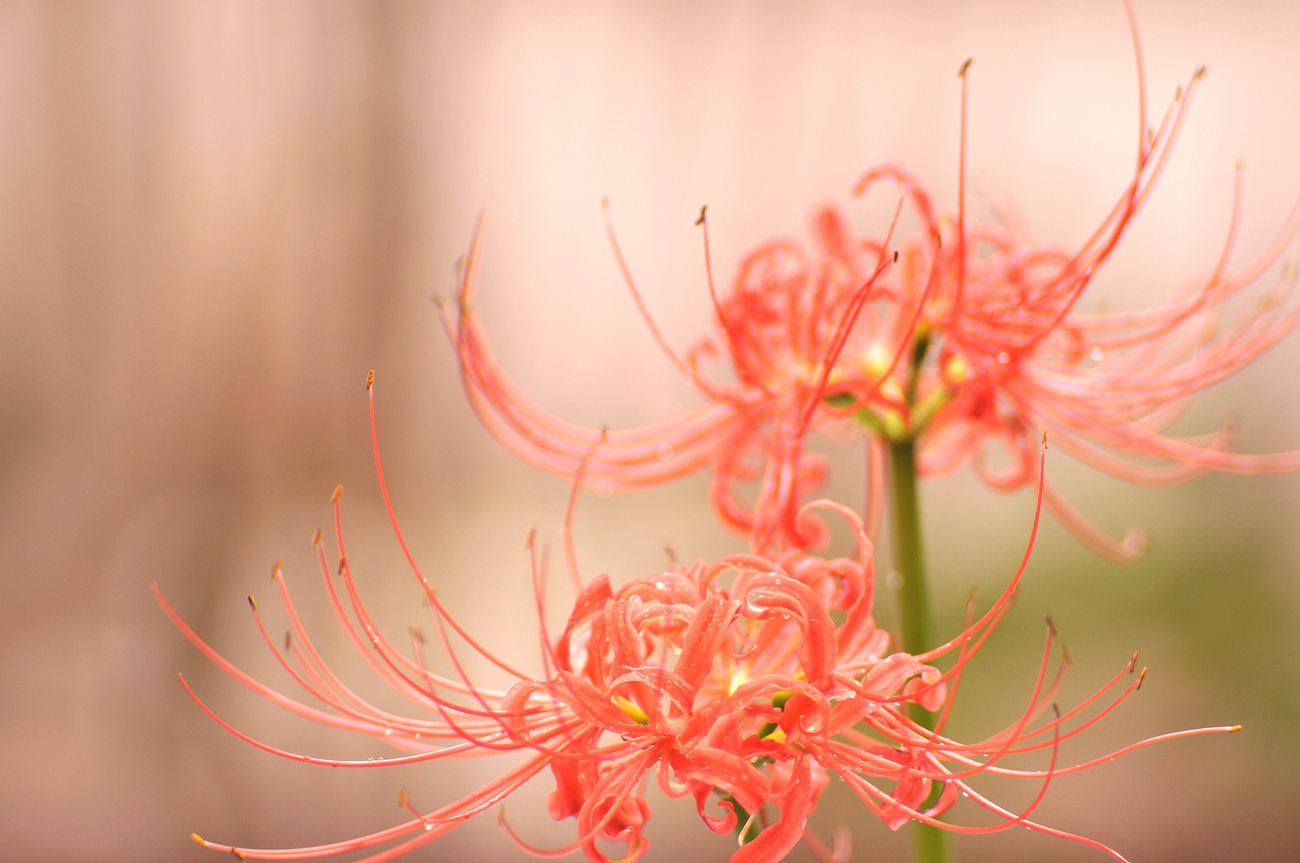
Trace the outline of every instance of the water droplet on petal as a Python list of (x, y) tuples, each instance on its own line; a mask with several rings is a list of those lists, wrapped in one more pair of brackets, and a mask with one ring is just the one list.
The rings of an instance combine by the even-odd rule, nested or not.
[(1104, 356), (1104, 351), (1099, 347), (1093, 347), (1089, 355), (1094, 362), (1100, 362)]

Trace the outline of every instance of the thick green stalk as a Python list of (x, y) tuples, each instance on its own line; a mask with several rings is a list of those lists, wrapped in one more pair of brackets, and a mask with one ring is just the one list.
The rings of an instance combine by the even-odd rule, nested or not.
[[(914, 440), (890, 442), (890, 482), (894, 564), (901, 580), (898, 595), (903, 652), (915, 655), (935, 647), (934, 626), (930, 605), (921, 532)], [(914, 850), (916, 863), (949, 863), (954, 860), (947, 831), (917, 822), (914, 826)], [(910, 718), (932, 730), (936, 716), (913, 702), (908, 705)], [(932, 804), (942, 789), (936, 787), (926, 805)]]

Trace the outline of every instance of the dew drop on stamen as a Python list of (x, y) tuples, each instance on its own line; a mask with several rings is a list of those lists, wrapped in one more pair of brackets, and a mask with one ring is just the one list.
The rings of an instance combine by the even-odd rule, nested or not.
[(425, 831), (429, 831), (433, 829), (434, 824), (430, 822), (426, 822), (423, 828)]
[(997, 354), (997, 359), (998, 363), (1004, 365), (1008, 363), (1010, 359), (1010, 354), (1004, 351)]
[(384, 734), (387, 736), (391, 736), (394, 730), (390, 727), (385, 727), (384, 730)]
[(1094, 362), (1100, 362), (1104, 356), (1104, 351), (1099, 347), (1093, 347), (1089, 355)]
[(657, 454), (659, 459), (663, 461), (670, 460), (674, 454), (673, 448), (668, 443), (663, 443), (657, 449)]

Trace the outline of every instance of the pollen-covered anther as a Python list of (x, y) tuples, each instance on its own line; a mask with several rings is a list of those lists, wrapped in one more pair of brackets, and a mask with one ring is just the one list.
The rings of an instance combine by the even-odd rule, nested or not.
[(374, 380), (374, 370), (369, 370), (366, 381), (366, 389), (369, 390), (372, 388)]
[(293, 635), (291, 631), (285, 631), (284, 648), (287, 653), (292, 649), (293, 641)]
[(273, 563), (271, 570), (271, 579), (274, 580), (279, 577), (282, 564), (282, 558), (277, 558)]
[(236, 859), (242, 860), (246, 859), (245, 853), (236, 847), (231, 847), (231, 853)]
[(323, 536), (322, 530), (318, 528), (315, 532), (312, 539), (312, 544), (313, 548), (319, 546), (322, 540)]
[(341, 576), (344, 572), (346, 568), (347, 564), (346, 557), (341, 556), (338, 563), (337, 570), (337, 574)]
[(1147, 668), (1145, 666), (1139, 674), (1137, 682), (1135, 686), (1135, 690), (1140, 689), (1143, 681), (1147, 672)]
[(340, 483), (336, 488), (332, 494), (331, 499), (331, 504), (337, 504), (341, 497), (343, 491), (343, 487)]
[(206, 847), (207, 843), (203, 840), (201, 836), (195, 832), (191, 834), (191, 839), (196, 843), (202, 845)]
[(256, 612), (257, 610), (257, 604), (255, 598), (250, 593), (247, 597), (247, 600), (251, 608)]
[(640, 707), (628, 699), (621, 696), (613, 696), (612, 701), (622, 712), (639, 724), (644, 725), (649, 725), (649, 718)]
[(969, 361), (961, 354), (953, 354), (943, 363), (943, 376), (947, 384), (954, 386), (960, 385), (970, 378), (971, 368)]
[(889, 350), (882, 344), (878, 342), (873, 342), (864, 355), (862, 361), (863, 368), (873, 380), (879, 380), (889, 369), (892, 362), (892, 356)]

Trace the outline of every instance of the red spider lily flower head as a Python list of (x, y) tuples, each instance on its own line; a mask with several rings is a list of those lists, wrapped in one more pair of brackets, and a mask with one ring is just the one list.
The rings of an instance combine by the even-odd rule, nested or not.
[[(1133, 9), (1126, 2), (1137, 58), (1140, 102), (1138, 148), (1133, 177), (1096, 231), (1076, 250), (1034, 241), (1018, 229), (969, 219), (964, 205), (966, 66), (962, 66), (962, 178), (956, 212), (943, 214), (922, 184), (903, 168), (888, 163), (866, 171), (854, 189), (859, 196), (883, 185), (896, 188), (922, 228), (894, 242), (892, 223), (883, 237), (861, 236), (837, 206), (821, 206), (812, 215), (812, 244), (786, 238), (765, 242), (742, 260), (730, 292), (714, 298), (720, 330), (677, 357), (645, 314), (655, 336), (681, 371), (707, 399), (707, 405), (658, 425), (610, 433), (588, 467), (587, 486), (615, 492), (632, 491), (711, 465), (715, 508), (725, 523), (749, 536), (756, 552), (782, 547), (817, 548), (827, 536), (818, 520), (795, 518), (801, 503), (825, 476), (825, 464), (803, 450), (809, 427), (831, 428), (849, 416), (870, 429), (873, 464), (882, 465), (885, 444), (916, 440), (919, 472), (934, 476), (969, 462), (988, 485), (1004, 491), (1033, 482), (1038, 438), (1046, 430), (1070, 454), (1122, 480), (1153, 485), (1179, 483), (1206, 471), (1273, 472), (1300, 468), (1300, 450), (1268, 456), (1231, 453), (1228, 431), (1188, 439), (1162, 435), (1195, 394), (1242, 369), (1300, 324), (1300, 312), (1283, 304), (1291, 274), (1236, 323), (1214, 334), (1220, 308), (1265, 274), (1300, 228), (1299, 205), (1270, 245), (1242, 269), (1230, 271), (1240, 196), (1220, 260), (1202, 287), (1161, 306), (1120, 313), (1084, 314), (1074, 307), (1150, 195), (1169, 157), (1203, 70), (1195, 73), (1154, 128), (1148, 127), (1142, 54)], [(457, 346), (466, 390), (484, 423), (511, 451), (536, 465), (571, 476), (598, 433), (559, 421), (522, 396), (500, 369), (470, 308), (478, 235), (465, 267), (458, 308), (444, 307), (444, 321)], [(1049, 484), (1048, 507), (1087, 545), (1107, 557), (1127, 560), (1141, 553), (1145, 538), (1135, 529), (1121, 542), (1102, 534)], [(704, 360), (725, 358), (735, 383), (721, 383), (705, 373)], [(1007, 469), (989, 467), (988, 452), (998, 445), (1011, 456)], [(870, 501), (883, 499), (881, 470), (873, 468)], [(643, 314), (645, 308), (615, 242), (614, 251)], [(756, 503), (748, 505), (737, 487), (758, 480)]]
[[(808, 818), (832, 772), (842, 778), (870, 810), (895, 829), (913, 819), (972, 834), (1021, 826), (1082, 842), (1124, 859), (1101, 844), (1029, 820), (1053, 777), (1120, 754), (1068, 767), (1057, 765), (1057, 744), (1099, 720), (1141, 683), (1133, 661), (1084, 703), (1062, 715), (1053, 703), (1066, 662), (1049, 682), (1052, 638), (1050, 627), (1041, 667), (1024, 712), (1008, 728), (977, 744), (958, 743), (942, 729), (963, 672), (1009, 607), (1029, 555), (995, 604), (948, 643), (920, 656), (888, 652), (889, 636), (874, 625), (872, 547), (859, 519), (849, 509), (825, 500), (809, 505), (842, 515), (858, 540), (855, 557), (826, 559), (792, 548), (773, 558), (750, 553), (679, 567), (615, 587), (606, 575), (584, 583), (571, 567), (577, 595), (564, 629), (552, 638), (545, 625), (543, 567), (533, 554), (533, 583), (541, 622), (542, 674), (533, 676), (500, 659), (456, 624), (416, 566), (393, 519), (398, 540), (428, 598), (437, 640), (454, 674), (434, 673), (417, 630), (410, 656), (380, 635), (361, 601), (342, 539), (340, 494), (334, 494), (338, 576), (318, 533), (315, 545), (324, 586), (346, 632), (373, 670), (399, 694), (425, 710), (424, 718), (406, 718), (370, 705), (329, 670), (297, 616), (278, 562), (273, 572), (293, 629), (283, 652), (270, 640), (250, 596), (258, 626), (287, 671), (325, 709), (300, 702), (251, 678), (224, 659), (180, 619), (154, 587), (161, 606), (186, 636), (225, 671), (270, 700), (312, 721), (384, 740), (405, 754), (380, 760), (341, 761), (294, 754), (248, 738), (198, 702), (221, 725), (270, 753), (318, 764), (359, 767), (515, 752), (525, 757), (497, 780), (431, 811), (419, 811), (404, 790), (398, 801), (413, 814), (405, 823), (355, 839), (296, 849), (256, 850), (194, 840), (244, 859), (308, 859), (369, 850), (368, 863), (391, 860), (501, 802), (527, 781), (548, 771), (555, 784), (546, 804), (553, 819), (576, 818), (577, 838), (565, 849), (541, 851), (504, 826), (517, 844), (544, 857), (580, 850), (595, 863), (609, 863), (608, 845), (622, 844), (621, 861), (637, 861), (650, 845), (642, 830), (651, 813), (644, 793), (652, 776), (668, 798), (691, 796), (704, 823), (717, 833), (739, 833), (733, 863), (779, 861), (803, 837), (822, 859), (847, 860), (844, 835), (833, 852), (806, 833)], [(982, 772), (1026, 777), (1040, 788), (1033, 802), (1019, 813), (1000, 807), (971, 786)], [(458, 639), (516, 681), (503, 691), (490, 691), (472, 681), (452, 642)], [(972, 828), (935, 820), (964, 794), (998, 818), (997, 824)], [(1006, 755), (1037, 750), (1049, 752), (1046, 770), (1025, 772), (1001, 766)], [(908, 717), (912, 704), (939, 713), (933, 732)], [(1146, 740), (1120, 752), (1160, 739), (1234, 729), (1209, 727)]]
[[(720, 352), (715, 339), (704, 339), (681, 358), (668, 347), (642, 301), (607, 218), (610, 239), (623, 274), (656, 339), (680, 371), (708, 398), (709, 404), (663, 423), (630, 430), (587, 429), (558, 419), (529, 399), (502, 370), (471, 304), (476, 279), (480, 234), (478, 229), (463, 268), (456, 303), (442, 303), (444, 325), (455, 346), (467, 399), (487, 429), (512, 453), (533, 465), (574, 478), (582, 464), (584, 485), (603, 493), (631, 493), (713, 466), (711, 499), (722, 522), (750, 539), (755, 552), (785, 547), (820, 548), (829, 536), (816, 516), (799, 517), (801, 501), (826, 478), (825, 460), (804, 450), (804, 436), (814, 415), (820, 417), (830, 367), (850, 328), (838, 324), (859, 313), (871, 287), (888, 266), (880, 259), (865, 267), (866, 252), (843, 245), (838, 216), (828, 210), (819, 235), (830, 258), (815, 261), (791, 240), (763, 245), (742, 263), (735, 292), (716, 305), (739, 382), (725, 385), (710, 378), (700, 363)], [(737, 486), (760, 479), (757, 502), (746, 504)]]
[[(925, 474), (943, 473), (970, 459), (978, 475), (993, 488), (1010, 491), (1035, 480), (1037, 436), (1045, 430), (1072, 455), (1118, 478), (1141, 484), (1168, 486), (1211, 470), (1249, 474), (1300, 469), (1300, 450), (1264, 456), (1229, 453), (1227, 431), (1189, 439), (1161, 435), (1200, 390), (1222, 381), (1253, 361), (1300, 325), (1300, 310), (1285, 311), (1282, 303), (1295, 278), (1291, 271), (1235, 324), (1215, 335), (1219, 308), (1258, 278), (1276, 261), (1300, 227), (1299, 204), (1274, 240), (1257, 258), (1235, 273), (1228, 272), (1240, 203), (1240, 168), (1232, 228), (1214, 271), (1199, 289), (1164, 305), (1134, 312), (1083, 314), (1073, 308), (1155, 186), (1203, 70), (1198, 70), (1154, 131), (1140, 137), (1136, 174), (1099, 229), (1076, 251), (1038, 243), (1005, 226), (971, 223), (960, 199), (957, 214), (936, 218), (930, 195), (910, 174), (892, 165), (867, 171), (855, 189), (859, 195), (881, 181), (894, 181), (912, 204), (925, 229), (901, 242), (903, 264), (885, 276), (881, 289), (894, 299), (876, 333), (885, 345), (911, 321), (903, 339), (891, 344), (896, 359), (885, 382), (912, 395), (901, 404), (881, 399), (879, 383), (857, 381), (832, 398), (853, 406), (858, 418), (894, 439), (919, 437), (918, 469)], [(1107, 557), (1127, 560), (1141, 553), (1144, 537), (1135, 530), (1119, 543), (1097, 530), (1048, 484), (1048, 506), (1087, 545)], [(990, 443), (1000, 444), (1011, 457), (1011, 467), (992, 470), (985, 461)]]

